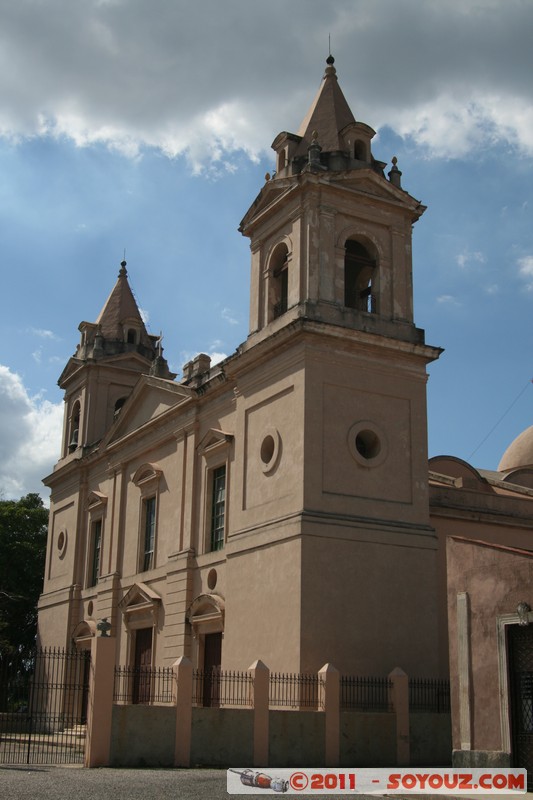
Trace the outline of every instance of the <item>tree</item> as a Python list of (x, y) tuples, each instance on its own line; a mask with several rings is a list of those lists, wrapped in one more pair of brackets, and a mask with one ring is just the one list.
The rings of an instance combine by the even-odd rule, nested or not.
[(35, 493), (30, 493), (18, 500), (0, 500), (0, 654), (19, 653), (26, 656), (35, 646), (37, 615), (37, 601), (42, 590), (47, 537), (48, 511), (44, 506), (41, 497)]

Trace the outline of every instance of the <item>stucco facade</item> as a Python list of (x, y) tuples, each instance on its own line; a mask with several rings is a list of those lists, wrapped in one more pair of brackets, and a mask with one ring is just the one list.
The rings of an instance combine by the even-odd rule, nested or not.
[[(81, 322), (81, 342), (59, 379), (66, 396), (62, 456), (45, 482), (52, 490), (45, 583), (39, 606), (39, 638), (42, 645), (89, 645), (100, 619), (109, 619), (118, 664), (169, 666), (185, 655), (199, 668), (244, 669), (260, 658), (274, 671), (313, 672), (330, 662), (343, 674), (386, 675), (398, 665), (410, 675), (433, 677), (452, 675), (456, 719), (454, 745), (457, 751), (498, 750), (503, 759), (510, 742), (480, 735), (489, 722), (473, 720), (479, 735), (467, 743), (456, 731), (461, 712), (454, 595), (471, 591), (458, 552), (469, 539), (529, 550), (533, 499), (533, 448), (522, 440), (504, 456), (499, 472), (484, 473), (450, 456), (427, 461), (426, 366), (440, 355), (414, 323), (411, 251), (412, 228), (426, 208), (405, 190), (395, 158), (389, 173), (371, 152), (372, 128), (354, 118), (342, 93), (331, 57), (318, 93), (297, 135), (282, 131), (273, 142), (277, 164), (241, 222), (240, 232), (251, 240), (250, 334), (231, 357), (213, 367), (205, 354), (184, 365), (181, 379), (170, 373), (159, 340), (147, 332), (129, 286), (125, 262), (96, 322)], [(515, 593), (498, 590), (492, 615), (510, 613), (517, 596), (527, 602), (529, 590), (527, 569)], [(482, 648), (492, 648), (490, 636), (482, 637)], [(505, 566), (502, 587), (512, 573)]]
[(371, 151), (372, 128), (355, 120), (341, 92), (332, 60), (299, 134), (279, 134), (274, 143), (278, 170), (267, 180), (239, 227), (251, 244), (250, 334), (232, 357), (212, 368), (206, 355), (185, 366), (179, 383), (169, 372), (158, 342), (147, 334), (131, 292), (124, 262), (115, 286), (95, 323), (81, 323), (81, 343), (59, 380), (65, 391), (65, 429), (62, 456), (46, 483), (52, 488), (50, 534), (44, 591), (40, 604), (40, 640), (45, 643), (88, 639), (97, 619), (108, 617), (117, 640), (117, 661), (131, 664), (142, 658), (163, 666), (186, 654), (196, 664), (240, 668), (261, 657), (275, 670), (315, 671), (328, 661), (347, 672), (386, 674), (399, 663), (407, 670), (433, 675), (440, 673), (434, 628), (436, 539), (429, 522), (426, 435), (426, 364), (440, 355), (413, 323), (410, 230), (425, 208), (401, 187), (401, 174), (395, 162), (388, 176)]

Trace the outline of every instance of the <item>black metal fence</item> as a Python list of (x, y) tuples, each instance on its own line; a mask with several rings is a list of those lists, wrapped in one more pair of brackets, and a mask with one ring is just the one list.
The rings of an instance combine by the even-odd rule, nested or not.
[(380, 711), (388, 712), (393, 711), (390, 696), (390, 691), (392, 687), (391, 681), (387, 677), (343, 676), (340, 680), (340, 710)]
[(441, 713), (446, 713), (450, 712), (450, 687), (449, 680), (443, 679), (433, 679), (409, 678), (409, 705), (410, 711), (417, 711)]
[(270, 673), (269, 704), (270, 708), (294, 708), (304, 710), (317, 710), (319, 706), (319, 690), (320, 680), (318, 674), (294, 673)]
[(253, 678), (250, 673), (237, 671), (224, 671), (218, 668), (207, 670), (193, 669), (193, 705), (207, 707), (253, 707)]
[(29, 657), (1, 654), (0, 659), (0, 763), (21, 764), (83, 763), (85, 747), (90, 657), (89, 651), (69, 651), (57, 648), (37, 650)]
[(120, 704), (171, 704), (175, 702), (175, 680), (173, 671), (171, 667), (156, 668), (140, 666), (135, 667), (115, 666), (113, 702)]

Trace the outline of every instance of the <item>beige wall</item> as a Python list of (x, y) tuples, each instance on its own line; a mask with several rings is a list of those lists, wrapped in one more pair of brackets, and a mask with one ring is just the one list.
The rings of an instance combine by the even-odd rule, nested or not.
[(532, 604), (533, 554), (516, 552), (504, 547), (492, 546), (450, 537), (447, 544), (448, 582), (448, 611), (450, 638), (450, 662), (453, 722), (453, 745), (456, 750), (461, 750), (460, 713), (460, 681), (465, 679), (458, 652), (458, 636), (457, 597), (460, 592), (468, 595), (468, 621), (469, 625), (468, 650), (470, 658), (471, 704), (470, 712), (471, 726), (471, 750), (484, 752), (508, 752), (509, 726), (507, 699), (504, 692), (504, 706), (499, 703), (503, 677), (500, 671), (499, 658), (506, 671), (507, 663), (505, 640), (498, 641), (498, 621), (505, 617), (515, 617), (510, 622), (517, 623), (516, 607), (521, 602)]

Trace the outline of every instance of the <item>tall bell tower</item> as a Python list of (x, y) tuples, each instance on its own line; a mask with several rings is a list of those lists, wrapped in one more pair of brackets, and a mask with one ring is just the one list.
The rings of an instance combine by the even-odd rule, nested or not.
[[(268, 465), (255, 501), (266, 517), (270, 488), (279, 479), (263, 530), (269, 548), (279, 539), (279, 559), (270, 580), (295, 589), (285, 608), (299, 607), (291, 624), (299, 629), (299, 659), (294, 669), (315, 671), (328, 659), (342, 671), (383, 675), (398, 665), (412, 674), (436, 674), (447, 671), (445, 651), (439, 652), (436, 589), (436, 539), (429, 521), (426, 401), (426, 366), (442, 352), (425, 344), (424, 332), (414, 324), (411, 249), (412, 227), (426, 208), (403, 188), (396, 158), (386, 175), (386, 164), (374, 158), (371, 147), (374, 130), (354, 117), (338, 83), (334, 60), (330, 55), (320, 88), (297, 134), (282, 132), (273, 140), (277, 166), (241, 222), (240, 231), (251, 240), (250, 332), (240, 352), (263, 357), (261, 379), (279, 380), (277, 399), (250, 400), (250, 420), (261, 412), (274, 433), (263, 442), (277, 441), (277, 472)], [(281, 363), (291, 363), (292, 389), (283, 389)], [(290, 503), (285, 499), (296, 474), (301, 482)], [(242, 587), (246, 581), (244, 563), (238, 575)], [(250, 480), (246, 498), (256, 491)], [(252, 446), (246, 464), (253, 465)], [(243, 615), (241, 626), (251, 625)]]

